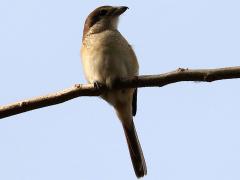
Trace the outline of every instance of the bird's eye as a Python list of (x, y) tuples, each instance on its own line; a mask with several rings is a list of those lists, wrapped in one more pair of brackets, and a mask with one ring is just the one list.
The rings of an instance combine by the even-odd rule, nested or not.
[(106, 10), (102, 10), (99, 12), (99, 16), (105, 16), (106, 15), (108, 11)]

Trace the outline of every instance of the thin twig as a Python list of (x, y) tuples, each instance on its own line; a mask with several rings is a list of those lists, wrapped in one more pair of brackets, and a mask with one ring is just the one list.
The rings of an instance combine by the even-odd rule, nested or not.
[[(193, 70), (180, 68), (174, 71), (158, 75), (149, 75), (139, 76), (131, 79), (127, 79), (119, 81), (115, 84), (113, 88), (116, 89), (132, 88), (137, 87), (161, 87), (173, 83), (184, 81), (195, 81), (210, 82), (218, 80), (231, 79), (240, 78), (240, 66), (235, 67), (231, 67), (215, 69), (203, 69)], [(104, 92), (110, 90), (104, 86), (100, 88), (95, 88), (93, 84), (89, 84), (83, 85), (79, 84), (70, 88), (54, 93), (25, 100), (2, 106), (0, 106), (0, 118), (4, 118), (18, 114), (36, 109), (58, 104), (82, 96), (99, 96)]]

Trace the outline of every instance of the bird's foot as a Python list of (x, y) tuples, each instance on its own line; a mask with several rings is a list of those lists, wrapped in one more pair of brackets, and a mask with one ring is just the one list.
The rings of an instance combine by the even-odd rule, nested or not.
[(94, 88), (97, 88), (95, 89), (100, 90), (104, 88), (105, 87), (104, 84), (97, 81), (95, 81), (94, 84)]

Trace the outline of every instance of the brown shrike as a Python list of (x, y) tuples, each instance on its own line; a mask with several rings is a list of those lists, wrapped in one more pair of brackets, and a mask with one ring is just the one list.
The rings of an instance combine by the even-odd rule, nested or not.
[[(85, 76), (89, 83), (93, 83), (96, 85), (104, 84), (111, 88), (115, 80), (125, 78), (130, 78), (138, 75), (139, 71), (139, 65), (135, 54), (132, 48), (127, 41), (117, 29), (119, 16), (129, 8), (124, 6), (117, 7), (107, 6), (99, 7), (89, 14), (85, 22), (82, 42), (81, 55)], [(123, 127), (127, 142), (133, 166), (137, 177), (142, 177), (147, 174), (147, 170), (145, 161), (135, 128), (133, 120), (133, 116), (136, 114), (137, 104), (137, 89), (131, 88), (132, 89), (116, 90), (111, 90), (101, 95), (101, 97), (114, 107), (118, 117), (120, 120)]]

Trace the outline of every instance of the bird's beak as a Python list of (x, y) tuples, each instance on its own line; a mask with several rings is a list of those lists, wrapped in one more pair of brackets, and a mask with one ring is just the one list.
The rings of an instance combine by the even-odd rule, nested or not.
[(124, 13), (127, 9), (130, 9), (128, 7), (124, 6), (118, 6), (120, 7), (115, 7), (111, 13), (112, 16), (119, 16)]

